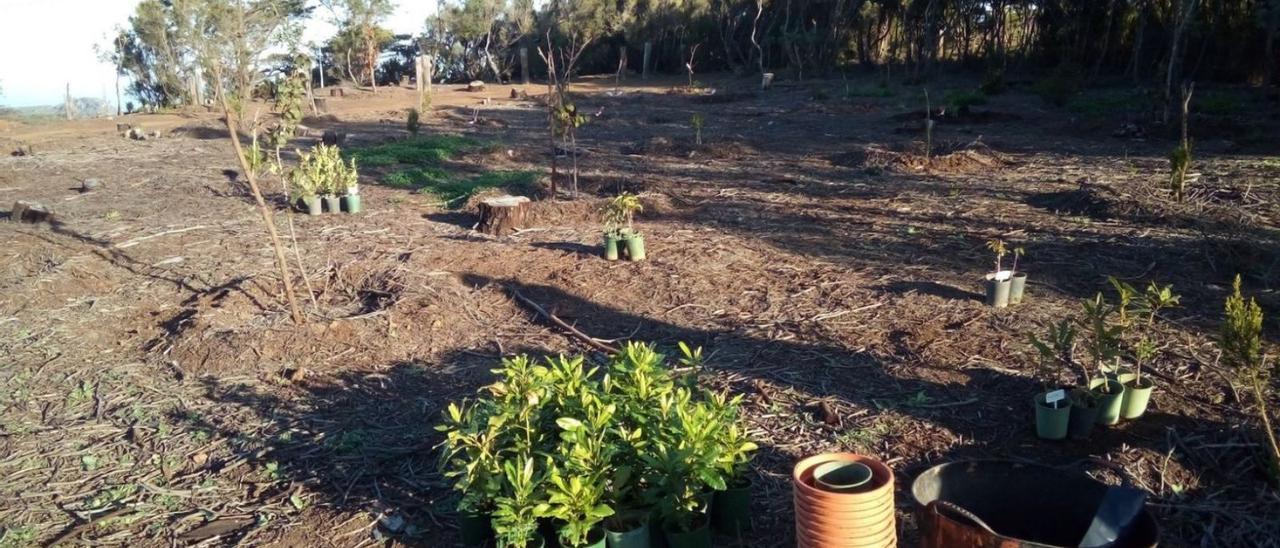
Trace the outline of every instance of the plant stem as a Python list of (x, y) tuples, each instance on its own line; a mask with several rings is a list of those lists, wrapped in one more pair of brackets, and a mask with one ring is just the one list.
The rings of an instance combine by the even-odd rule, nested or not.
[(240, 133), (235, 120), (232, 115), (232, 109), (223, 89), (221, 74), (217, 74), (218, 94), (223, 108), (224, 118), (234, 150), (251, 189), (263, 221), (267, 228), (281, 276), (285, 294), (292, 318), (295, 324), (300, 325), (306, 322), (297, 303), (287, 263), (281, 242), (275, 226), (271, 212), (264, 199), (254, 173), (250, 166), (240, 142)]

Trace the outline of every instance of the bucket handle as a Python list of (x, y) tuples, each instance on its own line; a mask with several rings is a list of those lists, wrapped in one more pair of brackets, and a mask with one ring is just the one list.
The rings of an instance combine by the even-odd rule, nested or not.
[(981, 528), (992, 535), (999, 537), (1000, 535), (993, 530), (990, 526), (971, 512), (949, 501), (941, 500), (935, 500), (929, 504), (935, 507), (935, 511), (940, 510), (945, 510), (945, 512), (937, 512), (940, 514), (952, 514), (948, 517), (955, 519), (958, 517), (975, 525)]

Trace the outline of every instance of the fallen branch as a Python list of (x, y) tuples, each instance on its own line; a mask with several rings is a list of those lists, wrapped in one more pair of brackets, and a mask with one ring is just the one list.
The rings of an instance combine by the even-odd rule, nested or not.
[(183, 233), (196, 230), (208, 228), (206, 225), (198, 225), (192, 227), (170, 230), (146, 236), (135, 238), (121, 243), (114, 246), (115, 248), (120, 249), (131, 247), (148, 240), (168, 235)]
[(124, 506), (105, 513), (95, 518), (77, 523), (69, 527), (48, 542), (46, 546), (52, 547), (69, 540), (80, 533), (89, 528), (106, 520), (122, 516), (134, 512), (134, 508)]
[(516, 290), (511, 288), (508, 288), (512, 295), (518, 300), (532, 308), (539, 314), (543, 316), (575, 337), (597, 349), (610, 354), (615, 354), (620, 353), (618, 349), (587, 335), (555, 316), (533, 301), (525, 297)]

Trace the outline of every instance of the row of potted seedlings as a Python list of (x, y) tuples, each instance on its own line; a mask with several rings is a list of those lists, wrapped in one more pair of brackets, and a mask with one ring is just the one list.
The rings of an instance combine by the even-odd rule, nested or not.
[(462, 542), (470, 547), (493, 543), (500, 547), (529, 548), (544, 546), (646, 548), (660, 536), (670, 548), (710, 548), (711, 528), (740, 534), (750, 526), (750, 459), (757, 446), (747, 438), (739, 414), (740, 398), (699, 388), (697, 381), (702, 352), (680, 344), (682, 355), (673, 367), (651, 344), (630, 343), (599, 367), (580, 357), (547, 358), (542, 364), (525, 356), (502, 360), (495, 382), (484, 388), (476, 398), (449, 405), (439, 429), (446, 437), (441, 443), (441, 469), (461, 496), (458, 509)]
[[(1100, 293), (1084, 302), (1082, 317), (1062, 320), (1050, 326), (1044, 338), (1030, 335), (1030, 343), (1039, 355), (1037, 374), (1045, 390), (1034, 397), (1037, 436), (1051, 440), (1087, 438), (1095, 424), (1114, 425), (1122, 419), (1136, 419), (1144, 415), (1155, 385), (1142, 369), (1157, 357), (1158, 349), (1152, 338), (1160, 310), (1179, 305), (1180, 296), (1173, 293), (1171, 285), (1161, 286), (1152, 281), (1143, 293), (1124, 281), (1109, 278), (1116, 293), (1116, 303), (1110, 302)], [(1057, 383), (1062, 369), (1083, 374), (1084, 385), (1064, 388)], [(1077, 360), (1077, 348), (1082, 345), (1088, 360), (1085, 364)]]
[(309, 154), (298, 150), (299, 165), (286, 173), (286, 180), (290, 190), (291, 203), (301, 203), (302, 208), (310, 215), (319, 215), (324, 211), (337, 213), (344, 210), (351, 214), (359, 213), (362, 208), (358, 182), (358, 173), (354, 159), (344, 162), (337, 146), (317, 144)]
[[(994, 239), (987, 242), (987, 246), (995, 255), (995, 270), (984, 276), (985, 301), (987, 305), (999, 308), (1003, 308), (1022, 303), (1027, 279), (1027, 273), (1018, 271), (1018, 259), (1026, 253), (1022, 247), (1016, 247), (1010, 250), (1004, 241), (999, 239)], [(1002, 265), (1003, 257), (1011, 252), (1013, 256), (1011, 269), (1004, 269)]]
[(624, 257), (631, 261), (643, 261), (646, 257), (645, 241), (643, 235), (634, 229), (633, 224), (634, 213), (643, 211), (643, 206), (636, 195), (625, 192), (610, 201), (603, 210), (602, 218), (604, 226), (604, 255), (607, 260), (614, 261)]

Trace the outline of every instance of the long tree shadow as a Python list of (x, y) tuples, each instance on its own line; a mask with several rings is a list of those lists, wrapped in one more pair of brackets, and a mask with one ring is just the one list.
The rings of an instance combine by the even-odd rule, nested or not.
[[(1171, 429), (1215, 439), (1228, 428), (1218, 423), (1199, 423), (1180, 415), (1154, 413), (1137, 423), (1101, 429), (1088, 442), (1054, 443), (1037, 440), (1031, 432), (1029, 395), (1037, 389), (1030, 378), (988, 368), (956, 368), (920, 360), (906, 342), (890, 353), (872, 353), (829, 344), (764, 339), (730, 330), (695, 329), (655, 320), (587, 300), (554, 287), (470, 274), (461, 281), (477, 290), (519, 294), (595, 335), (655, 341), (669, 350), (677, 340), (705, 347), (709, 355), (708, 384), (745, 394), (754, 426), (766, 432), (757, 464), (756, 530), (778, 534), (764, 545), (790, 545), (789, 469), (798, 458), (825, 450), (864, 450), (886, 455), (898, 454), (900, 509), (908, 510), (906, 491), (912, 474), (943, 460), (982, 457), (1013, 457), (1083, 470), (1095, 465), (1091, 456), (1138, 445), (1162, 453), (1169, 449), (1164, 432)], [(487, 382), (500, 353), (460, 348), (438, 363), (398, 362), (374, 371), (348, 371), (278, 387), (212, 378), (201, 379), (208, 399), (225, 405), (226, 412), (215, 416), (177, 417), (232, 441), (234, 454), (269, 477), (259, 494), (264, 501), (287, 499), (304, 485), (312, 504), (343, 511), (369, 511), (380, 524), (372, 528), (414, 546), (452, 541), (450, 520), (456, 496), (435, 470), (434, 446), (441, 440), (432, 428), (448, 402), (466, 397)], [(957, 441), (942, 451), (914, 452), (912, 446), (927, 445), (918, 436), (944, 436)], [(535, 349), (504, 348), (506, 355)], [(801, 435), (789, 443), (790, 430)]]

